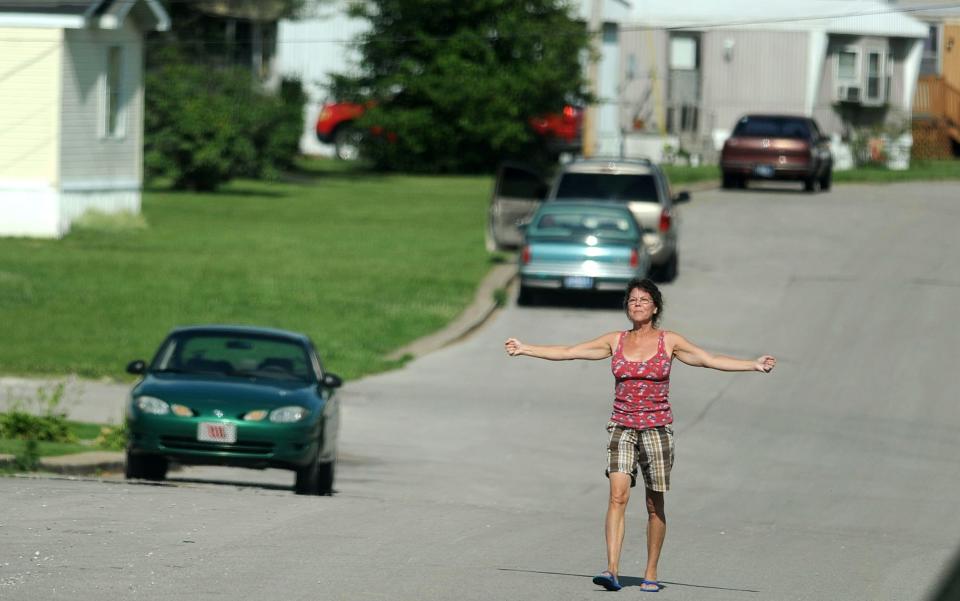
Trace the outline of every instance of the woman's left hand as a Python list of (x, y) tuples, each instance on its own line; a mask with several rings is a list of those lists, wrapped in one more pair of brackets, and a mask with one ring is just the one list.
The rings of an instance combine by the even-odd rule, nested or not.
[(764, 355), (755, 360), (754, 365), (754, 370), (764, 373), (768, 373), (772, 371), (776, 364), (776, 358), (769, 355)]

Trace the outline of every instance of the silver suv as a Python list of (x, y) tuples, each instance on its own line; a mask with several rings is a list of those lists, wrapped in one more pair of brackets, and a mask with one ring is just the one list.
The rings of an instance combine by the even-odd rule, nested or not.
[(678, 245), (679, 216), (676, 205), (690, 200), (690, 194), (685, 191), (673, 194), (667, 177), (661, 168), (650, 160), (615, 158), (577, 159), (561, 167), (551, 183), (535, 171), (522, 165), (510, 163), (502, 165), (499, 170), (490, 205), (487, 232), (487, 248), (492, 251), (518, 247), (523, 239), (517, 224), (529, 219), (542, 201), (602, 201), (626, 204), (644, 230), (643, 240), (651, 259), (653, 277), (661, 281), (672, 281), (678, 274)]

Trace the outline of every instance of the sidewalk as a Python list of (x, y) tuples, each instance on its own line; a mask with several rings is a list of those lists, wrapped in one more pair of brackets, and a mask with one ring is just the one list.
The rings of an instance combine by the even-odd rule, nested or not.
[(63, 384), (64, 392), (59, 408), (67, 413), (70, 420), (86, 422), (109, 424), (118, 424), (123, 421), (126, 401), (132, 384), (104, 381), (84, 380), (74, 376), (65, 376), (60, 378), (38, 378), (0, 377), (0, 411), (7, 411), (19, 402), (28, 410), (37, 409), (38, 390), (49, 397), (58, 385)]

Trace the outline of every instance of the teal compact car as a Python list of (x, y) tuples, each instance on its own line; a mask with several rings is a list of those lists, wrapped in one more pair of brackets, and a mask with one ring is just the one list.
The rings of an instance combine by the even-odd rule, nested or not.
[(522, 225), (524, 237), (519, 257), (520, 304), (531, 304), (540, 290), (621, 291), (632, 278), (647, 276), (651, 262), (643, 240), (644, 230), (627, 207), (606, 202), (569, 202), (543, 203), (527, 224)]
[(339, 403), (335, 393), (342, 383), (340, 377), (325, 371), (311, 340), (305, 335), (281, 330), (236, 326), (195, 326), (175, 329), (167, 336), (149, 365), (139, 359), (128, 364), (127, 372), (143, 376), (132, 389), (127, 412), (128, 437), (126, 478), (164, 480), (170, 463), (289, 469), (295, 471), (295, 491), (299, 494), (331, 494), (333, 490), (339, 425)]

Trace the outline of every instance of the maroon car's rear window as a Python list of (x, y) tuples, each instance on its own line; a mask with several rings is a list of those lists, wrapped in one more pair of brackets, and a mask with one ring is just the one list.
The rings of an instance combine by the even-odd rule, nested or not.
[(802, 119), (783, 117), (744, 117), (738, 123), (733, 132), (732, 136), (751, 137), (786, 138), (807, 139), (811, 138), (811, 132), (808, 122)]

